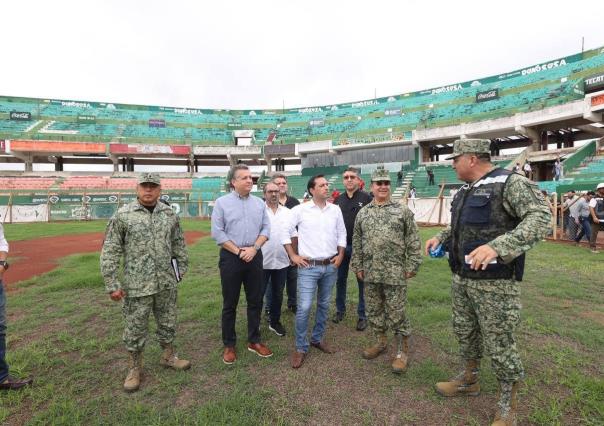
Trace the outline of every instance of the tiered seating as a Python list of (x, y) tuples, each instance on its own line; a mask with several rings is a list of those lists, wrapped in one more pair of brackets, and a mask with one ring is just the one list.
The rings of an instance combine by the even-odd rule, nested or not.
[[(371, 143), (373, 134), (387, 134), (387, 129), (393, 129), (396, 134), (419, 128), (430, 128), (513, 115), (518, 112), (534, 110), (583, 98), (574, 89), (587, 76), (604, 71), (604, 53), (600, 48), (582, 53), (581, 60), (572, 62), (570, 57), (565, 65), (536, 67), (534, 72), (515, 72), (505, 75), (487, 77), (479, 81), (450, 85), (455, 90), (429, 90), (356, 103), (288, 110), (249, 111), (181, 109), (87, 102), (55, 101), (22, 98), (0, 97), (0, 137), (18, 137), (36, 120), (44, 120), (53, 123), (45, 129), (30, 130), (31, 137), (71, 140), (109, 140), (120, 137), (122, 141), (138, 143), (231, 144), (233, 128), (255, 129), (257, 142), (262, 144), (273, 131), (280, 143), (304, 142), (308, 140), (331, 139), (344, 142), (351, 138)], [(32, 113), (32, 122), (12, 122), (7, 118), (10, 110)], [(500, 97), (484, 102), (476, 103), (476, 92), (498, 89)], [(150, 119), (165, 120), (165, 127), (149, 127)], [(77, 123), (80, 116), (94, 117), (96, 123)], [(385, 110), (399, 110), (399, 114), (385, 116)], [(322, 125), (310, 125), (319, 120)]]
[(63, 181), (60, 185), (58, 189), (65, 190), (76, 190), (99, 189), (107, 189), (107, 182), (108, 178), (103, 176), (71, 176)]
[(192, 188), (192, 179), (188, 178), (161, 178), (161, 185), (163, 190), (179, 190), (190, 191)]
[(107, 189), (120, 190), (132, 190), (137, 187), (137, 182), (136, 178), (110, 178), (107, 183)]
[(7, 190), (48, 190), (55, 182), (56, 178), (20, 177), (0, 177), (0, 191)]

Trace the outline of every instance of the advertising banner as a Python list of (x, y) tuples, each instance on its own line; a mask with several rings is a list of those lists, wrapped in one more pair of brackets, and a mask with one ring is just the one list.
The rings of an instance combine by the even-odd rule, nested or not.
[(11, 151), (29, 151), (40, 152), (63, 153), (88, 153), (105, 154), (106, 149), (104, 144), (98, 143), (76, 142), (58, 142), (34, 140), (11, 140)]
[(13, 223), (22, 222), (43, 222), (48, 221), (48, 209), (46, 204), (39, 205), (11, 205), (11, 220)]
[(148, 124), (149, 127), (160, 128), (165, 128), (166, 126), (165, 120), (163, 119), (149, 119)]
[(499, 98), (498, 89), (496, 89), (498, 88), (490, 90), (476, 93), (476, 101), (477, 103), (482, 102), (484, 102)]
[(309, 122), (309, 126), (314, 127), (321, 127), (325, 125), (325, 121), (321, 119), (317, 119), (315, 120), (310, 120)]
[(10, 120), (23, 121), (31, 121), (31, 113), (27, 112), (11, 111), (9, 115)]
[(227, 126), (228, 129), (241, 129), (243, 127), (242, 123), (228, 123)]
[(398, 109), (387, 109), (384, 111), (384, 115), (387, 116), (396, 116), (401, 115), (401, 110), (400, 108)]
[(264, 153), (269, 156), (282, 155), (295, 155), (295, 144), (287, 144), (283, 145), (264, 145)]
[(77, 118), (77, 122), (83, 124), (92, 124), (96, 123), (96, 117), (91, 115), (79, 115)]
[(604, 90), (604, 72), (599, 74), (595, 75), (585, 78), (584, 83), (584, 93), (592, 93), (600, 90)]

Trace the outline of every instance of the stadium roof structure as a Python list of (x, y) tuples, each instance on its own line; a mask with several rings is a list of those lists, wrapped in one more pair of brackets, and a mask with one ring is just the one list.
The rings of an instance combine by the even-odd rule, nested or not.
[[(602, 47), (501, 74), (414, 92), (355, 102), (277, 110), (227, 110), (135, 105), (101, 102), (0, 96), (0, 139), (6, 140), (0, 150), (27, 162), (53, 155), (103, 157), (104, 162), (115, 162), (134, 156), (158, 162), (152, 158), (168, 157), (185, 164), (203, 157), (210, 164), (228, 164), (243, 159), (261, 164), (277, 157), (297, 157), (309, 152), (335, 151), (393, 144), (418, 144), (435, 147), (444, 153), (452, 141), (460, 136), (488, 137), (510, 146), (524, 144), (529, 140), (535, 141), (543, 131), (558, 132), (562, 129), (574, 129), (571, 133), (575, 139), (604, 136), (604, 130), (597, 125), (602, 122), (603, 97), (598, 90), (604, 90), (604, 51)], [(85, 148), (74, 143), (90, 145)]]

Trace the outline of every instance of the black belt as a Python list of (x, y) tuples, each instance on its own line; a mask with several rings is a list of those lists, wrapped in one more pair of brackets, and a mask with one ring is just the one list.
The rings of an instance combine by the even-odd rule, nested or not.
[(306, 261), (309, 265), (310, 266), (323, 266), (328, 265), (331, 263), (331, 259), (310, 259)]

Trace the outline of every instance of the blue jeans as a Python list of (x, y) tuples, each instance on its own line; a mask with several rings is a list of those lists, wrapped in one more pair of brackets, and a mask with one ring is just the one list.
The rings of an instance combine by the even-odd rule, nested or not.
[[(336, 289), (336, 311), (342, 313), (346, 312), (346, 302), (347, 282), (352, 251), (352, 246), (348, 245), (345, 250), (345, 255), (341, 264), (338, 270)], [(364, 282), (357, 278), (359, 301), (357, 311), (359, 319), (366, 319), (364, 293)]]
[(316, 266), (298, 269), (298, 279), (297, 310), (295, 324), (295, 345), (298, 352), (308, 352), (309, 348), (309, 342), (307, 334), (310, 313), (315, 292), (317, 293), (317, 306), (315, 318), (315, 324), (312, 331), (311, 340), (314, 344), (322, 341), (328, 314), (332, 290), (334, 284), (336, 279), (337, 269), (333, 264), (323, 266)]
[(591, 240), (590, 239), (591, 233), (591, 224), (589, 218), (590, 217), (580, 217), (579, 220), (579, 224), (580, 222), (581, 229), (578, 235), (576, 237), (574, 241), (578, 243), (585, 235), (587, 241)]
[(6, 379), (8, 375), (8, 365), (5, 360), (6, 348), (6, 315), (5, 304), (6, 300), (5, 298), (4, 287), (2, 282), (0, 279), (0, 383)]

